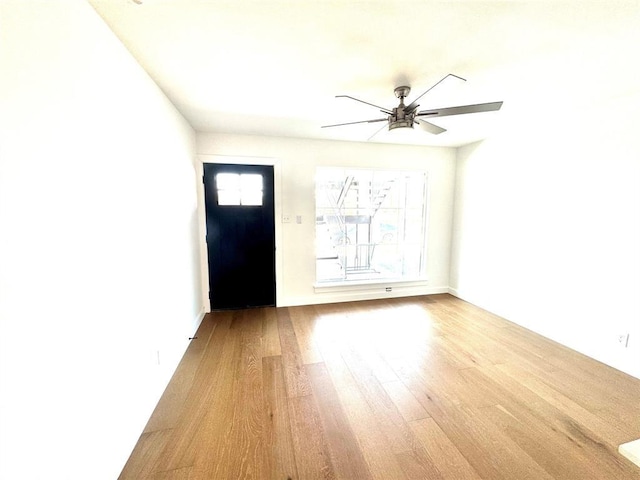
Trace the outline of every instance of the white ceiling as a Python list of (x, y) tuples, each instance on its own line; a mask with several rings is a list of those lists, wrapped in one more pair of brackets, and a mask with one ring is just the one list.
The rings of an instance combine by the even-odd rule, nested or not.
[[(432, 120), (449, 131), (437, 136), (417, 130), (400, 142), (424, 145), (460, 146), (489, 136), (507, 122), (539, 118), (541, 135), (546, 125), (558, 125), (565, 109), (583, 109), (590, 112), (607, 99), (637, 91), (640, 36), (640, 1), (437, 1), (426, 0), (338, 1), (301, 0), (265, 1), (142, 0), (140, 5), (131, 0), (89, 0), (106, 22), (197, 131), (365, 141), (383, 124), (367, 124), (321, 130), (321, 125), (382, 117), (377, 109), (334, 95), (347, 94), (390, 109), (398, 104), (392, 90), (403, 83), (412, 87), (410, 101), (450, 72), (468, 79), (467, 83), (450, 78), (421, 99), (421, 109), (504, 100), (503, 110)], [(383, 133), (371, 141), (396, 142)]]

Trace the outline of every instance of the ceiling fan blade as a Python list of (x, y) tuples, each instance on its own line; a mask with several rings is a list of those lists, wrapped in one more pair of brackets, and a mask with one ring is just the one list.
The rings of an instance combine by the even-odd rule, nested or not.
[(467, 80), (463, 78), (454, 74), (449, 73), (435, 84), (419, 96), (414, 100), (409, 105), (405, 107), (405, 113), (410, 113), (418, 107), (417, 101), (423, 96), (442, 82), (449, 77), (452, 76), (464, 81)]
[(383, 112), (389, 114), (393, 113), (392, 112), (391, 110), (384, 108), (368, 102), (346, 95), (337, 95), (336, 98), (349, 98), (349, 99), (375, 107), (379, 109)]
[(474, 113), (493, 111), (496, 111), (500, 109), (503, 103), (502, 101), (498, 102), (494, 102), (479, 104), (452, 107), (428, 110), (420, 111), (415, 115), (419, 117), (423, 116), (438, 117)]
[(386, 128), (386, 125), (384, 125), (379, 129), (377, 130), (366, 140), (369, 141), (375, 137), (377, 135), (385, 128)]
[(362, 121), (350, 122), (338, 124), (327, 125), (321, 126), (321, 128), (325, 128), (341, 126), (348, 125), (358, 124), (367, 123), (373, 123), (378, 122), (385, 121), (389, 120), (387, 118), (384, 118), (380, 119), (366, 120)]
[(437, 135), (446, 132), (447, 130), (434, 124), (422, 120), (420, 121), (416, 121), (417, 124), (424, 130), (432, 134)]

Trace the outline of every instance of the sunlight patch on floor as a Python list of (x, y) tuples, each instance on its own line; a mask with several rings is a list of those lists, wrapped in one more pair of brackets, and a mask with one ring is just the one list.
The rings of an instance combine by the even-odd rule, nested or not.
[(620, 445), (618, 450), (620, 454), (624, 456), (636, 465), (640, 466), (640, 439), (633, 441)]

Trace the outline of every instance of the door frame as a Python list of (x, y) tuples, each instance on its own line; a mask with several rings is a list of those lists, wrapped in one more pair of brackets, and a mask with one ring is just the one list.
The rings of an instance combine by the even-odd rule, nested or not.
[(281, 250), (282, 238), (281, 181), (281, 163), (279, 159), (270, 157), (234, 156), (211, 154), (198, 154), (196, 163), (197, 185), (197, 205), (200, 245), (200, 255), (201, 289), (202, 300), (206, 312), (211, 312), (211, 307), (209, 293), (209, 277), (208, 256), (206, 238), (206, 215), (203, 178), (205, 177), (203, 163), (249, 165), (264, 165), (273, 167), (274, 179), (274, 215), (275, 237), (275, 270), (276, 292), (276, 307), (280, 304), (282, 280), (282, 264), (283, 260)]

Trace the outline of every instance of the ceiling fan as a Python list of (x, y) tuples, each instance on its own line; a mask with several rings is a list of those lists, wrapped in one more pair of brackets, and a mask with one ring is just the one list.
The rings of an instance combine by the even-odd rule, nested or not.
[[(451, 107), (418, 111), (418, 100), (435, 87), (449, 77), (454, 77), (466, 82), (466, 79), (453, 74), (448, 74), (427, 90), (420, 95), (408, 105), (404, 105), (404, 100), (410, 94), (410, 86), (399, 86), (394, 89), (395, 96), (401, 100), (396, 108), (389, 109), (346, 95), (337, 95), (336, 98), (346, 98), (378, 108), (386, 117), (382, 118), (328, 125), (324, 125), (320, 128), (327, 128), (366, 123), (387, 122), (389, 130), (409, 128), (413, 129), (415, 124), (431, 134), (441, 134), (447, 130), (425, 120), (440, 117), (473, 113), (496, 111), (500, 109), (503, 101)], [(383, 126), (370, 137), (371, 139), (385, 127)]]

